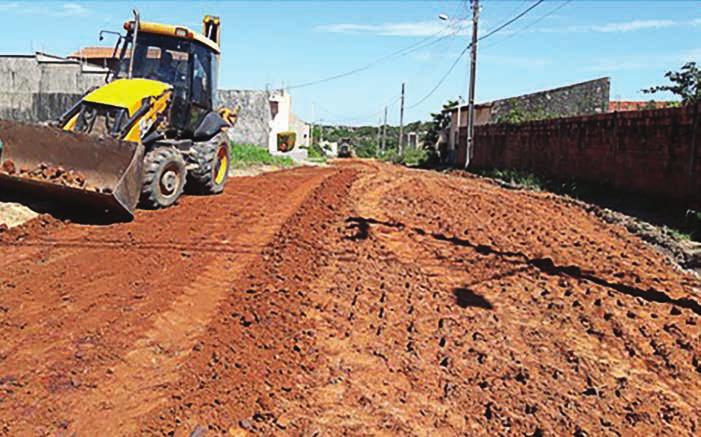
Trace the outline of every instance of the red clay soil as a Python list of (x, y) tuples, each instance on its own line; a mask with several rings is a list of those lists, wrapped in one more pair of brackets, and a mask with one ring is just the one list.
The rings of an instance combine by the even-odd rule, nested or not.
[(480, 180), (405, 169), (351, 159), (329, 168), (305, 168), (233, 180), (226, 193), (216, 197), (185, 197), (178, 207), (152, 212), (140, 211), (132, 223), (101, 226), (71, 224), (44, 217), (0, 235), (0, 434), (19, 435), (263, 434), (564, 435), (699, 435), (701, 400), (700, 279), (681, 271), (634, 236), (553, 195), (503, 189)]

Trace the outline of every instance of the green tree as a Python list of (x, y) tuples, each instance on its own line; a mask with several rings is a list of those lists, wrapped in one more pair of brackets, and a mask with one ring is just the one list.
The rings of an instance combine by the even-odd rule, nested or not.
[(434, 149), (435, 144), (437, 143), (441, 132), (449, 127), (451, 123), (451, 119), (450, 112), (446, 111), (457, 105), (457, 101), (449, 100), (442, 108), (443, 110), (437, 113), (431, 113), (432, 119), (423, 137), (423, 142), (426, 148), (430, 149)]
[(680, 97), (684, 105), (701, 101), (701, 69), (698, 68), (695, 62), (690, 62), (683, 65), (679, 72), (669, 71), (664, 75), (670, 80), (671, 84), (657, 86), (642, 90), (645, 93), (655, 93), (663, 91), (670, 92)]

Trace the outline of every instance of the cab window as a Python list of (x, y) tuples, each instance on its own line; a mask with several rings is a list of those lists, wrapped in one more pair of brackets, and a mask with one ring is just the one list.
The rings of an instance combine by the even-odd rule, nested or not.
[(206, 108), (211, 108), (212, 104), (211, 100), (212, 94), (212, 73), (211, 68), (212, 62), (211, 57), (211, 52), (200, 45), (196, 44), (193, 51), (192, 95), (192, 99), (193, 103)]
[[(139, 33), (134, 56), (133, 77), (152, 79), (171, 84), (175, 88), (187, 89), (189, 78), (189, 61), (190, 41), (155, 34)], [(128, 71), (130, 47), (119, 66), (118, 77), (126, 77)]]

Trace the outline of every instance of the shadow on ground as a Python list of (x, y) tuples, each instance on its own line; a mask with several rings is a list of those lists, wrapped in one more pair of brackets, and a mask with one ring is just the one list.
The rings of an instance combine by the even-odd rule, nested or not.
[(128, 217), (122, 214), (111, 214), (107, 212), (93, 209), (72, 202), (66, 203), (62, 203), (49, 199), (40, 199), (29, 196), (24, 193), (19, 193), (8, 192), (4, 193), (0, 193), (0, 202), (16, 203), (25, 206), (39, 214), (48, 214), (59, 220), (66, 220), (74, 223), (92, 225), (107, 225), (122, 222), (130, 221), (132, 217)]

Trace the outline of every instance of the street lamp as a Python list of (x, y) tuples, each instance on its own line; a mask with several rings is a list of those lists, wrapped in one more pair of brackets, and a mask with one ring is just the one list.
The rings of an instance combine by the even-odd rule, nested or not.
[[(474, 94), (475, 84), (476, 62), (477, 32), (479, 12), (479, 0), (472, 0), (473, 17), (472, 22), (473, 22), (472, 37), (469, 47), (471, 48), (471, 54), (469, 75), (468, 96), (468, 117), (467, 136), (466, 153), (465, 168), (467, 168), (472, 157), (474, 117)], [(449, 17), (444, 14), (440, 14), (439, 19), (446, 21)], [(460, 111), (460, 102), (458, 102), (458, 111)], [(459, 133), (459, 124), (460, 120), (458, 118), (458, 135)]]

